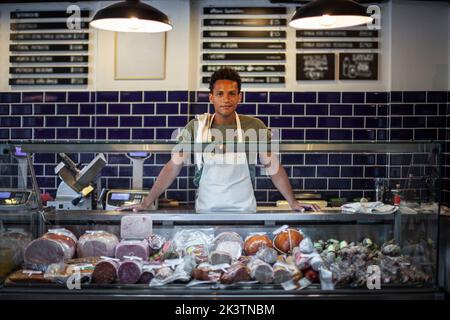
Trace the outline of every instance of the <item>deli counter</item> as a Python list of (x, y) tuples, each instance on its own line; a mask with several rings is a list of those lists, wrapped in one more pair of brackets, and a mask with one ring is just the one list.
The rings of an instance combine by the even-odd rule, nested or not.
[[(177, 145), (169, 141), (150, 142), (11, 142), (0, 146), (0, 249), (0, 299), (36, 299), (54, 297), (61, 299), (253, 299), (443, 299), (448, 291), (448, 243), (448, 224), (440, 206), (440, 143), (317, 143), (293, 142), (279, 144), (278, 154), (352, 154), (383, 155), (387, 174), (370, 180), (372, 184), (364, 187), (358, 200), (320, 195), (320, 190), (301, 190), (298, 201), (319, 204), (319, 212), (294, 212), (281, 200), (271, 203), (258, 203), (257, 212), (224, 212), (196, 213), (191, 202), (180, 202), (169, 199), (160, 199), (154, 203), (151, 210), (137, 213), (114, 210), (121, 206), (140, 202), (147, 192), (142, 184), (144, 163), (153, 154), (170, 154)], [(109, 166), (110, 154), (125, 154), (131, 159), (133, 184), (131, 189), (106, 189), (102, 179), (103, 168)], [(44, 168), (45, 175), (54, 174), (58, 187), (54, 196), (47, 199), (37, 174), (33, 160), (37, 154), (51, 155), (56, 164)], [(392, 172), (397, 154), (409, 160), (399, 175)], [(90, 162), (82, 165), (68, 156), (75, 151), (79, 154), (90, 154)], [(187, 165), (188, 175), (195, 167)]]

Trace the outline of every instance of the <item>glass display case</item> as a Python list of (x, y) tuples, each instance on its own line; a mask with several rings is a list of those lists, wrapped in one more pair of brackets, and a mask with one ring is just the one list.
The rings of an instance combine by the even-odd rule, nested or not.
[[(144, 297), (149, 298), (199, 298), (244, 297), (282, 299), (305, 299), (311, 297), (369, 298), (394, 297), (440, 298), (444, 295), (437, 275), (447, 266), (439, 261), (440, 143), (316, 143), (295, 141), (279, 144), (276, 153), (294, 155), (321, 154), (334, 159), (339, 155), (360, 154), (383, 158), (381, 174), (374, 174), (360, 191), (360, 197), (346, 199), (342, 194), (353, 195), (358, 193), (334, 193), (328, 189), (321, 192), (312, 188), (294, 188), (299, 201), (318, 204), (319, 212), (294, 212), (282, 201), (259, 201), (256, 212), (222, 212), (196, 213), (191, 197), (172, 205), (165, 198), (153, 204), (152, 210), (137, 213), (114, 210), (123, 205), (140, 202), (148, 191), (141, 181), (146, 176), (141, 167), (150, 154), (170, 154), (176, 144), (167, 141), (145, 142), (36, 142), (12, 143), (1, 145), (0, 240), (1, 251), (0, 262), (2, 281), (1, 298), (39, 298), (51, 296), (68, 299), (81, 294), (86, 298)], [(133, 185), (128, 189), (106, 188), (102, 175), (110, 164), (112, 154), (126, 154), (131, 160)], [(37, 180), (33, 158), (38, 154), (51, 154), (56, 163), (44, 172), (57, 181), (58, 188), (48, 200)], [(89, 154), (89, 160), (82, 166), (67, 155), (67, 153)], [(189, 163), (186, 176), (191, 180), (195, 167)], [(187, 190), (195, 194), (195, 189), (189, 185)], [(290, 181), (301, 178), (290, 175)], [(206, 147), (199, 144), (197, 152)], [(345, 167), (358, 166), (352, 162)], [(327, 180), (339, 179), (332, 176)]]

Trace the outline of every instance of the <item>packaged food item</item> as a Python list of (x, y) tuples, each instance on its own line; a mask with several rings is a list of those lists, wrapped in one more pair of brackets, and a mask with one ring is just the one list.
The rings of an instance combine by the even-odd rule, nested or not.
[(151, 257), (152, 260), (157, 261), (163, 261), (167, 259), (174, 259), (179, 257), (179, 253), (176, 251), (175, 246), (173, 240), (167, 240), (163, 245), (159, 252), (155, 254)]
[(206, 263), (202, 263), (197, 266), (192, 272), (192, 278), (199, 281), (215, 282), (219, 282), (222, 273), (225, 272), (226, 268), (228, 268), (231, 266), (228, 264), (217, 265), (213, 265)]
[(122, 284), (134, 284), (138, 282), (143, 272), (142, 268), (143, 266), (141, 258), (134, 256), (124, 256), (125, 260), (121, 262), (117, 272), (118, 282)]
[(115, 253), (115, 258), (122, 259), (126, 256), (135, 256), (140, 258), (144, 261), (147, 261), (149, 257), (149, 245), (147, 239), (141, 240), (123, 240), (116, 246)]
[(259, 249), (256, 254), (256, 257), (267, 263), (272, 265), (273, 264), (277, 261), (278, 253), (275, 249), (268, 247), (263, 247)]
[(225, 231), (223, 232), (222, 232), (215, 237), (213, 242), (216, 245), (221, 242), (226, 241), (234, 241), (240, 243), (240, 244), (242, 247), (244, 242), (241, 236), (237, 233), (233, 231)]
[(304, 238), (301, 232), (295, 229), (287, 228), (277, 233), (273, 241), (273, 247), (282, 253), (289, 254), (291, 253), (293, 248), (298, 246), (303, 239)]
[(62, 263), (58, 263), (49, 265), (43, 277), (50, 280), (53, 282), (58, 283), (63, 285), (67, 285), (71, 278), (75, 273), (79, 273), (79, 279), (80, 283), (90, 283), (91, 281), (92, 274), (94, 270), (94, 265), (86, 263), (78, 264), (74, 264), (70, 265)]
[(53, 280), (44, 278), (44, 272), (42, 271), (30, 270), (24, 269), (22, 270), (18, 270), (8, 276), (6, 282), (17, 283), (51, 283), (52, 281)]
[(174, 235), (173, 240), (175, 249), (179, 254), (180, 256), (191, 255), (195, 257), (197, 263), (200, 263), (208, 261), (208, 258), (211, 246), (212, 246), (214, 237), (214, 229), (184, 229), (179, 231)]
[(0, 233), (0, 282), (9, 274), (16, 269), (22, 264), (23, 260), (23, 254), (26, 247), (32, 240), (31, 235), (23, 230), (10, 230)]
[(152, 234), (152, 220), (151, 215), (147, 214), (130, 214), (122, 217), (121, 222), (121, 239), (128, 239), (139, 240), (148, 239)]
[(267, 247), (271, 248), (273, 247), (272, 242), (269, 237), (265, 234), (261, 233), (262, 234), (254, 234), (250, 235), (245, 239), (244, 246), (244, 250), (247, 255), (254, 255), (262, 248)]
[(115, 249), (119, 242), (118, 238), (114, 234), (104, 231), (86, 231), (86, 233), (79, 238), (77, 245), (77, 254), (78, 258), (103, 256), (110, 257), (115, 257)]
[(248, 265), (249, 271), (250, 269), (250, 274), (251, 278), (252, 278), (263, 284), (272, 283), (274, 279), (274, 274), (273, 270), (271, 266), (265, 262), (257, 258), (253, 259), (252, 260)]
[(59, 263), (64, 262), (65, 259), (70, 259), (74, 257), (76, 249), (77, 237), (70, 231), (61, 227), (61, 229), (51, 229), (41, 237), (29, 243), (25, 250), (24, 256), (25, 266), (32, 268), (40, 268), (44, 265), (45, 266), (54, 263)]
[(144, 265), (142, 274), (138, 281), (139, 284), (149, 284), (154, 277), (154, 269), (149, 267), (148, 265)]
[(309, 237), (306, 237), (300, 242), (299, 246), (300, 252), (307, 254), (308, 254), (312, 253), (314, 249), (314, 245)]
[(274, 274), (274, 283), (279, 284), (289, 281), (293, 279), (299, 279), (302, 277), (302, 273), (293, 265), (282, 261), (278, 261), (274, 264), (273, 268)]
[(216, 249), (210, 254), (210, 258), (209, 260), (211, 264), (221, 264), (226, 263), (230, 264), (238, 259), (241, 255), (242, 251), (242, 246), (240, 242), (234, 241), (221, 241), (216, 245)]
[(160, 251), (161, 249), (166, 242), (166, 239), (162, 236), (156, 234), (152, 234), (148, 239), (150, 252), (148, 253), (151, 255), (153, 255)]
[(100, 284), (108, 284), (116, 282), (117, 278), (118, 269), (120, 264), (120, 261), (121, 260), (107, 257), (103, 257), (101, 261), (96, 264), (92, 276), (92, 282)]
[(222, 274), (220, 279), (221, 283), (226, 284), (230, 284), (243, 281), (247, 281), (251, 280), (250, 273), (249, 269), (243, 264), (239, 262), (235, 262)]

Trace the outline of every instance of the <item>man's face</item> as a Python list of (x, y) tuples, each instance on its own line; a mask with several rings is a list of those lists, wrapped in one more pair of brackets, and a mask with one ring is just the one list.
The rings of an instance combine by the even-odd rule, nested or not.
[(241, 100), (241, 94), (238, 90), (238, 86), (237, 82), (230, 80), (217, 80), (214, 85), (213, 92), (209, 94), (209, 98), (210, 102), (214, 105), (215, 113), (225, 118), (228, 117), (234, 113), (238, 105)]

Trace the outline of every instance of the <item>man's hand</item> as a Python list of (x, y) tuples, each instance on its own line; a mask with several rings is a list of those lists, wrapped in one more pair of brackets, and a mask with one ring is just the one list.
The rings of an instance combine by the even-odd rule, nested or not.
[(290, 206), (292, 210), (303, 212), (306, 211), (320, 211), (320, 207), (319, 206), (315, 204), (311, 204), (301, 203), (297, 201), (292, 202), (294, 203), (289, 203)]

